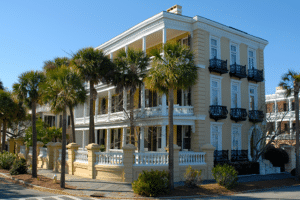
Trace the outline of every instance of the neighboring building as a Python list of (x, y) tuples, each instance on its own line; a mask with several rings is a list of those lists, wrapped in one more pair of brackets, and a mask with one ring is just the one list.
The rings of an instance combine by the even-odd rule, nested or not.
[[(174, 143), (181, 147), (181, 151), (201, 151), (202, 146), (206, 144), (212, 144), (221, 155), (225, 151), (231, 155), (232, 150), (246, 150), (250, 149), (250, 143), (254, 127), (260, 130), (259, 125), (252, 122), (262, 122), (264, 118), (265, 87), (263, 71), (264, 67), (264, 48), (269, 43), (265, 40), (251, 35), (239, 30), (199, 16), (191, 17), (183, 16), (181, 6), (176, 5), (166, 12), (162, 12), (138, 24), (99, 46), (95, 49), (102, 49), (111, 59), (115, 58), (119, 50), (130, 48), (141, 49), (147, 53), (153, 48), (170, 41), (179, 41), (183, 44), (191, 47), (195, 55), (195, 59), (198, 69), (198, 82), (188, 90), (174, 91)], [(96, 87), (98, 94), (95, 105), (95, 133), (96, 143), (105, 145), (108, 152), (116, 149), (120, 149), (129, 142), (130, 135), (129, 130), (129, 121), (124, 115), (123, 109), (127, 110), (127, 94), (116, 94), (114, 86), (99, 83)], [(164, 152), (168, 142), (168, 107), (166, 101), (166, 95), (160, 95), (142, 87), (137, 90), (135, 108), (143, 116), (137, 119), (136, 123), (137, 129), (141, 134), (140, 139), (141, 151), (148, 152)], [(75, 118), (76, 140), (81, 147), (85, 147), (88, 143), (89, 117), (89, 100), (85, 104), (75, 108)], [(251, 159), (250, 151), (246, 154)], [(122, 100), (122, 105), (117, 104)]]
[(286, 91), (281, 87), (276, 87), (276, 94), (266, 95), (266, 100), (267, 112), (266, 116), (267, 122), (267, 134), (278, 134), (275, 141), (279, 144), (295, 144), (295, 124), (296, 126), (295, 119), (295, 102), (293, 93), (288, 97), (285, 96)]

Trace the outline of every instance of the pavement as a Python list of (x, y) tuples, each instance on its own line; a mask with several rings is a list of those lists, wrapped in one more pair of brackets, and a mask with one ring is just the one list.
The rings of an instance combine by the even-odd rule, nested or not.
[[(91, 195), (95, 195), (101, 197), (107, 198), (130, 199), (134, 199), (135, 195), (133, 192), (132, 187), (130, 183), (116, 182), (103, 181), (95, 179), (85, 178), (73, 175), (66, 174), (65, 178), (66, 180), (66, 184), (71, 186), (75, 186), (77, 189), (66, 189), (63, 191), (71, 195), (79, 196), (83, 196), (90, 197)], [(290, 178), (293, 177), (288, 173), (279, 173), (281, 174), (259, 175), (249, 175), (239, 176), (238, 182), (248, 182), (268, 180), (274, 180)], [(60, 178), (60, 173), (58, 172), (55, 173), (51, 170), (42, 169), (38, 169), (38, 174), (51, 178), (56, 174), (59, 181)], [(214, 180), (206, 180), (202, 184), (214, 183)], [(184, 184), (184, 182), (177, 182), (174, 187), (179, 186)], [(194, 197), (193, 199), (198, 199)]]

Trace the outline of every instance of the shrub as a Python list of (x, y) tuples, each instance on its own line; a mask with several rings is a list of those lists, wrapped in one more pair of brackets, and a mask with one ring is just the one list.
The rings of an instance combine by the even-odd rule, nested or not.
[(100, 145), (100, 151), (103, 152), (105, 151), (105, 145)]
[(243, 162), (232, 162), (228, 164), (231, 166), (233, 166), (238, 173), (238, 175), (242, 175), (255, 174), (259, 174), (259, 163), (257, 162), (245, 161), (241, 161)]
[(16, 159), (13, 164), (11, 169), (10, 172), (11, 175), (26, 174), (27, 172), (27, 167), (26, 160), (23, 158), (19, 159)]
[(169, 191), (168, 185), (169, 181), (169, 176), (168, 172), (164, 171), (152, 170), (152, 168), (150, 172), (146, 171), (144, 171), (140, 174), (139, 175), (138, 179), (132, 183), (132, 188), (134, 192), (140, 195), (147, 196), (149, 197), (156, 196), (164, 194), (167, 194)]
[(238, 177), (237, 176), (237, 172), (234, 168), (233, 166), (228, 166), (230, 165), (226, 164), (222, 166), (220, 165), (218, 165), (212, 169), (212, 172), (215, 179), (218, 184), (223, 186), (228, 189), (230, 189), (236, 186), (237, 184)]
[(186, 178), (185, 182), (185, 186), (190, 187), (188, 188), (193, 188), (197, 186), (201, 181), (201, 172), (202, 172), (201, 170), (199, 171), (195, 169), (191, 169), (193, 168), (189, 165), (186, 169), (186, 173), (184, 174), (185, 180)]
[(264, 154), (264, 158), (270, 161), (274, 167), (281, 167), (285, 164), (289, 162), (289, 157), (288, 153), (284, 150), (280, 148), (276, 148), (272, 146), (268, 148)]
[(11, 168), (12, 165), (16, 158), (16, 155), (15, 154), (4, 151), (3, 153), (0, 153), (0, 168), (4, 169), (8, 169), (7, 170)]

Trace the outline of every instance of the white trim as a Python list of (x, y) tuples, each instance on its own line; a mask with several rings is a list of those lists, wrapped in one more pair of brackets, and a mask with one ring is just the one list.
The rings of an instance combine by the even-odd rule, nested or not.
[(241, 136), (241, 132), (242, 134), (241, 127), (242, 129), (242, 124), (240, 124), (232, 123), (231, 130), (231, 148), (233, 151), (233, 129), (236, 128), (237, 128), (239, 134), (238, 137), (238, 149), (236, 150), (240, 150), (242, 149), (241, 145), (242, 147), (241, 141), (242, 143)]
[(218, 76), (210, 74), (210, 105), (214, 105), (211, 103), (213, 103), (212, 96), (212, 81), (216, 81), (218, 84), (218, 91), (219, 89), (218, 96), (218, 105), (222, 105), (222, 88), (221, 86), (223, 77), (222, 76)]
[(223, 123), (221, 122), (211, 122), (210, 125), (210, 142), (213, 146), (213, 131), (212, 133), (213, 129), (212, 131), (213, 126), (217, 126), (218, 128), (218, 148), (215, 149), (218, 150), (222, 150), (222, 127)]
[(195, 65), (199, 68), (201, 68), (205, 69), (205, 65), (201, 64), (197, 64)]
[(232, 92), (233, 88), (232, 90), (233, 85), (236, 85), (237, 87), (238, 98), (237, 99), (237, 108), (241, 108), (241, 85), (242, 81), (238, 80), (231, 79), (231, 108), (233, 108), (232, 96)]
[(217, 59), (221, 59), (221, 48), (220, 37), (215, 36), (211, 34), (209, 36), (209, 55), (210, 59), (212, 59), (211, 54), (211, 40), (213, 39), (217, 41)]

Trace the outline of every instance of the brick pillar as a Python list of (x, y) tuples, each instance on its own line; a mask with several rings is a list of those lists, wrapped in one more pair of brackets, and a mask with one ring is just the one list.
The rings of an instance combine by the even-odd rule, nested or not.
[(59, 159), (59, 148), (60, 150), (62, 146), (61, 142), (56, 142), (53, 146), (54, 155), (53, 164), (53, 170), (54, 172), (58, 172), (59, 166), (58, 157)]
[(135, 152), (136, 148), (133, 144), (127, 144), (122, 148), (123, 150), (123, 157), (124, 173), (123, 182), (133, 182), (133, 170), (134, 158), (133, 153)]
[(66, 146), (68, 150), (68, 162), (69, 170), (69, 174), (74, 175), (74, 165), (75, 155), (75, 151), (79, 149), (78, 148), (81, 146), (75, 143), (71, 143)]
[(47, 148), (47, 161), (48, 159), (47, 169), (53, 169), (54, 163), (54, 147), (55, 143), (54, 142), (50, 142), (46, 144)]
[(15, 153), (17, 154), (20, 153), (20, 147), (24, 145), (24, 139), (22, 138), (17, 138), (15, 139), (16, 147)]
[(96, 175), (96, 171), (94, 166), (96, 161), (96, 159), (95, 152), (99, 152), (100, 150), (100, 146), (98, 144), (92, 143), (87, 146), (86, 146), (88, 153), (88, 167), (89, 175), (88, 173), (89, 178), (95, 179)]
[(285, 163), (285, 171), (290, 172), (296, 167), (296, 163), (295, 148), (294, 146), (283, 146), (285, 147), (281, 147), (288, 153), (289, 157), (289, 161), (286, 165)]
[(15, 143), (14, 138), (10, 138), (8, 139), (9, 147), (8, 152), (13, 153), (14, 153), (14, 145)]
[[(174, 182), (178, 182), (181, 181), (179, 171), (179, 152), (181, 148), (178, 145), (174, 144), (172, 145), (174, 145), (173, 150), (174, 148), (174, 164), (173, 162), (174, 170)], [(169, 154), (169, 147), (166, 147), (165, 149)]]
[(201, 149), (202, 149), (202, 151), (206, 153), (205, 156), (205, 161), (207, 165), (207, 179), (213, 179), (212, 172), (211, 173), (213, 166), (214, 168), (214, 153), (215, 147), (210, 144), (207, 144), (203, 145)]

